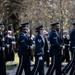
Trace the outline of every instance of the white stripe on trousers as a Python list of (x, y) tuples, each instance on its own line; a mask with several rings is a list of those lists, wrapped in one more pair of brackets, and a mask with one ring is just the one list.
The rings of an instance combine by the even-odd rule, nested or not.
[(33, 75), (35, 75), (37, 71), (39, 64), (39, 58), (38, 61), (37, 66)]
[[(73, 58), (69, 65), (66, 69), (68, 69), (70, 65), (71, 65), (74, 60), (74, 56), (73, 54)], [(64, 73), (66, 71), (65, 69)]]
[(75, 75), (75, 71), (74, 71), (72, 75)]
[(23, 55), (21, 58), (21, 61), (18, 73), (16, 74), (19, 75), (19, 73), (21, 69), (23, 60)]
[(49, 75), (50, 75), (51, 72), (55, 65), (55, 54), (53, 57), (53, 66), (50, 72), (49, 71)]
[[(72, 75), (75, 75), (75, 69), (73, 73)], [(74, 66), (75, 66), (75, 65), (74, 64)]]

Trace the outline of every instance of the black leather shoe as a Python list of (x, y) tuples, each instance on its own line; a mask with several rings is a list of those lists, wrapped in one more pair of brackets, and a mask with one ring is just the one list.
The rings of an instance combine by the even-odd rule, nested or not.
[(66, 75), (66, 73), (64, 71), (60, 72), (64, 75)]

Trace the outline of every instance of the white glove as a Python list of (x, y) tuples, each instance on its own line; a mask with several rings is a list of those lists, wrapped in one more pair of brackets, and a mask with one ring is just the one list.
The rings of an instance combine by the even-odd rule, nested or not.
[(70, 44), (67, 45), (70, 46)]
[(7, 44), (7, 48), (9, 48), (9, 46), (11, 45)]
[(30, 49), (33, 49), (35, 45), (32, 45), (31, 47), (30, 45)]
[(30, 46), (30, 49), (33, 49), (33, 46)]
[(65, 49), (65, 46), (63, 44), (62, 49)]
[(46, 51), (49, 53), (49, 50)]
[(3, 52), (5, 49), (5, 47), (2, 47)]
[(12, 41), (12, 44), (16, 44), (16, 42), (14, 41)]
[(39, 60), (43, 60), (42, 55), (41, 57), (40, 55)]

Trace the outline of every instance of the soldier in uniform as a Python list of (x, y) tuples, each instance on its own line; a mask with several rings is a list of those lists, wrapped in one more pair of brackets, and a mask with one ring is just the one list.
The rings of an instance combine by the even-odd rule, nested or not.
[(44, 54), (44, 61), (46, 62), (46, 66), (49, 67), (49, 55), (48, 42), (48, 33), (45, 29), (44, 31), (44, 35), (45, 41)]
[(70, 75), (75, 75), (75, 70), (74, 72), (75, 68), (75, 23), (71, 24), (73, 25), (73, 30), (71, 31), (70, 38), (70, 43), (71, 41), (70, 46), (70, 52), (71, 50), (73, 54), (73, 58), (72, 59), (66, 66), (62, 71), (63, 74), (66, 75), (66, 73), (68, 73), (71, 68), (71, 70)]
[(14, 55), (15, 51), (14, 51), (16, 43), (15, 40), (15, 36), (13, 35), (13, 31), (12, 30), (8, 30), (7, 35), (5, 37), (6, 49), (5, 47), (6, 58), (6, 62), (10, 61), (11, 66), (15, 66), (16, 64), (14, 62)]
[(48, 70), (46, 75), (53, 75), (54, 70), (56, 70), (56, 75), (61, 75), (61, 50), (62, 46), (60, 45), (61, 41), (60, 43), (60, 38), (58, 34), (59, 30), (59, 26), (60, 28), (59, 23), (60, 22), (56, 22), (51, 24), (52, 28), (52, 29), (49, 36), (48, 40), (49, 40), (51, 45), (50, 48), (50, 55), (52, 58), (52, 62)]
[(41, 26), (36, 27), (36, 30), (37, 34), (35, 38), (35, 48), (34, 52), (35, 60), (35, 65), (32, 71), (31, 75), (37, 75), (38, 72), (39, 74), (40, 75), (44, 75), (44, 48), (45, 42), (43, 34), (44, 29), (43, 31), (43, 25), (39, 25)]
[(66, 62), (69, 62), (70, 59), (69, 52), (70, 40), (68, 32), (68, 30), (64, 30), (63, 33), (63, 43), (64, 47), (63, 54), (63, 58), (62, 60), (63, 62), (66, 58)]
[(5, 58), (5, 49), (4, 38), (2, 32), (3, 30), (4, 32), (4, 27), (3, 23), (0, 23), (0, 75), (6, 75), (6, 71)]
[(18, 42), (19, 42), (19, 48), (18, 52), (19, 58), (19, 65), (17, 70), (16, 75), (22, 75), (22, 72), (24, 68), (25, 75), (30, 75), (31, 70), (30, 67), (30, 63), (29, 50), (30, 50), (29, 47), (29, 38), (27, 34), (27, 32), (29, 28), (30, 27), (26, 26), (30, 24), (28, 22), (23, 24), (19, 27), (20, 30)]

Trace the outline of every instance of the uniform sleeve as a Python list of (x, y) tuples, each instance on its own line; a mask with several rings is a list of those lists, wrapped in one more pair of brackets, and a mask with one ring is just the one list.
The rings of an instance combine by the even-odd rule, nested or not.
[(35, 39), (35, 43), (37, 52), (37, 55), (40, 56), (42, 55), (41, 51), (42, 45), (41, 47), (42, 41), (42, 39), (39, 35), (39, 37)]
[(53, 45), (57, 48), (61, 48), (61, 47), (58, 41), (58, 38), (56, 33), (55, 32), (52, 36)]
[(20, 46), (25, 49), (28, 49), (29, 47), (29, 46), (26, 41), (25, 36), (21, 35), (23, 36), (20, 36), (19, 41)]
[(5, 48), (5, 39), (2, 35), (2, 49), (4, 52)]
[(75, 33), (73, 31), (70, 35), (70, 43), (71, 41), (70, 46), (71, 48), (75, 48), (75, 41), (74, 43), (75, 39)]

